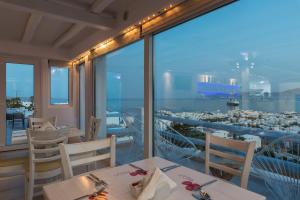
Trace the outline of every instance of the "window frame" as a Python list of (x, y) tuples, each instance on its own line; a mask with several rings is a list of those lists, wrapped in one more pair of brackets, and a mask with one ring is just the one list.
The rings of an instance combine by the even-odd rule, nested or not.
[[(48, 101), (49, 107), (66, 107), (72, 106), (72, 92), (72, 71), (70, 67), (68, 66), (58, 66), (52, 65), (50, 66), (49, 67), (49, 89), (48, 94), (49, 92), (49, 97)], [(68, 70), (68, 103), (58, 104), (56, 104), (51, 102), (52, 96), (52, 78), (51, 69), (53, 68), (67, 68)]]
[(41, 74), (41, 69), (40, 64), (38, 59), (32, 59), (27, 57), (19, 56), (1, 56), (0, 61), (0, 153), (3, 152), (7, 151), (22, 150), (27, 148), (29, 146), (26, 144), (17, 144), (7, 145), (6, 142), (6, 119), (5, 115), (6, 109), (6, 63), (20, 64), (33, 65), (33, 72), (34, 86), (33, 90), (34, 96), (34, 102), (37, 106), (35, 112), (36, 115), (40, 115), (42, 111), (41, 112), (40, 106), (42, 102), (41, 93), (41, 77), (38, 75)]

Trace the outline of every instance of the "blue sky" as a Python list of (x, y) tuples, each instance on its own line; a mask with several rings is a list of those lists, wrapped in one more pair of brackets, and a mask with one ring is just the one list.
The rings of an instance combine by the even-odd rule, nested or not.
[[(300, 59), (300, 36), (300, 0), (287, 1), (283, 0), (241, 0), (158, 34), (154, 36), (154, 68), (155, 90), (157, 98), (171, 97), (175, 98), (184, 97), (192, 97), (196, 95), (197, 76), (203, 74), (210, 74), (214, 76), (216, 83), (227, 84), (230, 78), (238, 79), (238, 84), (241, 84), (241, 71), (248, 68), (254, 63), (253, 70), (251, 67), (249, 81), (263, 81), (271, 83), (271, 92), (280, 92), (286, 89), (300, 88), (300, 75), (299, 71)], [(115, 73), (123, 78), (117, 80), (110, 77), (109, 95), (112, 99), (120, 97), (127, 98), (138, 96), (143, 97), (143, 81), (142, 77), (143, 71), (143, 43), (139, 42), (128, 46), (107, 55), (107, 64), (109, 73)], [(166, 90), (167, 84), (164, 76), (167, 71), (171, 77), (170, 93)], [(238, 62), (240, 69), (236, 68)], [(124, 87), (119, 87), (121, 82)]]
[[(275, 92), (278, 82), (298, 82), (300, 77), (299, 69), (300, 61), (299, 53), (300, 51), (300, 41), (299, 37), (300, 33), (300, 0), (287, 1), (283, 0), (241, 0), (203, 16), (197, 18), (191, 21), (159, 34), (155, 36), (155, 59), (156, 73), (162, 73), (167, 70), (190, 75), (194, 73), (202, 74), (207, 73), (214, 74), (220, 80), (234, 76), (239, 76), (240, 71), (235, 75), (236, 62), (240, 63), (241, 67), (247, 67), (251, 61), (256, 64), (251, 73), (254, 77), (262, 77), (272, 82)], [(249, 61), (245, 63), (244, 55), (248, 53)]]
[[(30, 97), (34, 95), (34, 66), (29, 64), (25, 64), (7, 63), (6, 66), (6, 96), (11, 97)], [(68, 99), (68, 72), (67, 68), (61, 69), (57, 68), (53, 68), (51, 72), (52, 76), (51, 83), (51, 87), (52, 91), (51, 92), (52, 98), (59, 99)]]
[[(250, 72), (250, 80), (261, 80), (270, 81), (273, 93), (289, 87), (300, 87), (300, 53), (300, 0), (241, 0), (158, 34), (154, 36), (154, 60), (155, 80), (157, 95), (161, 96), (165, 95), (164, 73), (169, 72), (173, 79), (172, 85), (177, 85), (174, 90), (181, 84), (193, 90), (196, 84), (195, 76), (203, 74), (212, 74), (217, 82), (224, 83), (230, 78), (240, 79), (242, 69), (249, 67), (250, 63), (254, 63), (254, 68)], [(106, 55), (108, 71), (111, 75), (109, 97), (114, 98), (134, 98), (143, 97), (143, 40)], [(17, 79), (24, 78), (24, 73), (8, 72), (13, 74)], [(32, 93), (28, 85), (24, 95)], [(179, 96), (184, 95), (180, 90), (172, 95)], [(235, 68), (238, 62), (241, 69)], [(16, 91), (11, 89), (13, 95)], [(26, 74), (29, 80), (30, 75)], [(119, 86), (122, 81), (122, 87)]]
[(33, 96), (33, 91), (34, 83), (33, 79), (34, 75), (34, 67), (33, 65), (9, 63), (7, 63), (6, 66), (6, 96), (11, 97), (17, 97), (15, 96), (22, 97), (28, 97)]

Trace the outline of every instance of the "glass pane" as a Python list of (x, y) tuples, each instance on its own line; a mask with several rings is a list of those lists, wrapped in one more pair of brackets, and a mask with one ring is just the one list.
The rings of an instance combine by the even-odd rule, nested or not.
[(24, 64), (6, 63), (6, 119), (6, 145), (18, 144), (27, 142), (26, 131), (27, 126), (28, 128), (28, 118), (33, 115), (34, 111), (34, 65)]
[(135, 43), (101, 57), (95, 60), (96, 94), (96, 112), (97, 118), (106, 118), (105, 124), (102, 123), (102, 129), (100, 133), (100, 137), (105, 137), (114, 134), (117, 136), (117, 163), (120, 164), (135, 161), (143, 158), (143, 144), (144, 94), (144, 45), (143, 40)]
[(69, 102), (69, 70), (67, 67), (61, 68), (63, 67), (51, 67), (51, 101), (50, 99), (51, 104), (68, 104)]
[[(205, 133), (209, 133), (221, 137), (256, 142), (256, 153), (275, 139), (287, 134), (299, 135), (300, 127), (300, 78), (299, 67), (300, 59), (299, 55), (300, 47), (300, 24), (299, 17), (300, 1), (294, 1), (288, 4), (284, 1), (260, 0), (244, 0), (239, 1), (200, 17), (194, 19), (164, 32), (158, 34), (154, 37), (155, 133), (154, 145), (156, 154), (198, 170), (203, 170), (204, 165), (201, 159), (191, 159), (204, 150)], [(255, 187), (254, 191), (263, 192), (264, 187)], [(286, 159), (291, 161), (293, 156), (289, 155)]]
[(79, 94), (80, 102), (80, 129), (83, 131), (85, 131), (85, 73), (84, 64), (78, 66), (79, 72), (79, 78), (80, 96)]

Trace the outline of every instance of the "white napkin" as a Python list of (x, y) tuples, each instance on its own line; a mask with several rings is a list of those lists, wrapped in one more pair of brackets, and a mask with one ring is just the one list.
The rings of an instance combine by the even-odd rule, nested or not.
[(56, 128), (49, 122), (44, 122), (40, 128), (37, 130), (41, 131), (52, 130), (56, 130)]
[(144, 188), (142, 192), (139, 196), (137, 200), (163, 200), (165, 199), (171, 194), (172, 190), (176, 188), (176, 183), (172, 180), (166, 175), (158, 168), (156, 168), (149, 182)]

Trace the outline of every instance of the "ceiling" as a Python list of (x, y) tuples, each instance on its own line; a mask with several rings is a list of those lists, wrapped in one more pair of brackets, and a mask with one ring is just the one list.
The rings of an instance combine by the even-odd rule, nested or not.
[(158, 11), (171, 3), (175, 4), (184, 0), (110, 0), (19, 0), (0, 0), (0, 54), (19, 55), (40, 57), (52, 59), (69, 60), (100, 42), (116, 35), (124, 29), (133, 24), (135, 24), (140, 20)]

